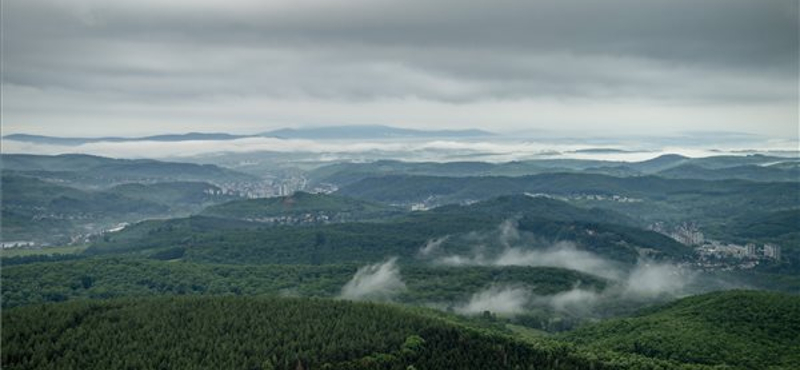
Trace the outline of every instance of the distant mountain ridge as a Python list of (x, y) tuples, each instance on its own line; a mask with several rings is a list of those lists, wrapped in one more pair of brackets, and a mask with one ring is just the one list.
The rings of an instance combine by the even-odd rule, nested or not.
[(13, 134), (4, 136), (3, 139), (8, 140), (31, 143), (53, 145), (77, 146), (91, 143), (108, 142), (115, 142), (113, 143), (144, 141), (174, 142), (185, 141), (215, 141), (232, 140), (251, 137), (258, 137), (255, 135), (235, 135), (223, 133), (205, 133), (192, 132), (184, 134), (169, 134), (138, 137), (60, 137), (39, 135), (21, 134)]
[(53, 145), (76, 146), (93, 143), (107, 142), (116, 143), (146, 141), (171, 142), (192, 141), (224, 141), (248, 138), (269, 137), (287, 139), (370, 139), (393, 138), (431, 138), (456, 137), (460, 138), (489, 136), (494, 134), (489, 132), (475, 129), (453, 130), (424, 130), (410, 129), (379, 125), (344, 125), (340, 126), (297, 128), (284, 128), (251, 135), (240, 135), (224, 133), (210, 133), (192, 132), (181, 134), (167, 134), (137, 137), (119, 137), (115, 136), (99, 137), (63, 137), (27, 134), (12, 134), (3, 136), (4, 140), (38, 144)]

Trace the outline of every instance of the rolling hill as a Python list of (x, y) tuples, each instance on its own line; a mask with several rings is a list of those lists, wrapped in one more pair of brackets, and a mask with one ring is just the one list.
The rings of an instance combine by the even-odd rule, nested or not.
[(800, 297), (782, 294), (756, 291), (727, 291), (689, 297), (643, 313), (635, 317), (611, 320), (594, 325), (590, 325), (565, 335), (569, 341), (596, 350), (639, 355), (651, 358), (682, 361), (688, 363), (721, 366), (733, 369), (792, 369), (800, 365)]
[(282, 369), (507, 369), (511, 368), (562, 369), (631, 369), (682, 368), (680, 363), (630, 357), (604, 361), (589, 353), (577, 352), (568, 345), (543, 339), (535, 342), (515, 339), (497, 327), (481, 328), (432, 311), (376, 304), (312, 299), (247, 297), (164, 297), (155, 299), (115, 300), (102, 302), (80, 301), (3, 310), (2, 366), (6, 369), (160, 368), (184, 369), (202, 367), (215, 368)]
[(521, 218), (520, 228), (534, 233), (519, 241), (527, 246), (543, 248), (557, 241), (579, 241), (579, 246), (608, 253), (602, 256), (626, 263), (635, 263), (638, 255), (637, 248), (645, 248), (672, 257), (679, 257), (685, 251), (676, 242), (653, 232), (627, 225), (628, 219), (613, 212), (578, 208), (557, 200), (529, 197), (521, 195), (480, 202), (467, 206), (445, 207), (426, 212), (414, 212), (402, 217), (394, 217), (376, 222), (354, 222), (329, 224), (311, 223), (307, 227), (269, 226), (262, 223), (236, 219), (201, 216), (178, 219), (149, 221), (130, 226), (119, 232), (107, 235), (86, 250), (86, 254), (149, 254), (162, 250), (177, 248), (185, 252), (181, 257), (187, 261), (220, 263), (315, 264), (352, 262), (373, 263), (389, 256), (397, 256), (403, 261), (415, 261), (420, 249), (432, 239), (450, 236), (443, 245), (442, 252), (454, 254), (470, 253), (476, 244), (475, 235), (480, 235), (490, 254), (500, 253), (505, 245), (500, 241), (502, 224)]
[(382, 204), (335, 195), (313, 194), (302, 192), (297, 192), (292, 195), (272, 198), (250, 199), (234, 201), (209, 207), (200, 214), (206, 216), (278, 224), (305, 224), (373, 220), (398, 215), (404, 213), (402, 209), (387, 206)]
[(95, 188), (104, 188), (127, 183), (184, 182), (205, 182), (218, 184), (229, 182), (252, 182), (259, 181), (256, 177), (211, 165), (145, 160), (118, 159), (78, 154), (71, 154), (52, 156), (13, 154), (2, 154), (3, 172), (34, 177), (53, 182), (57, 182), (76, 187)]
[(2, 241), (68, 242), (71, 236), (97, 232), (123, 222), (133, 222), (152, 217), (183, 215), (199, 210), (203, 205), (219, 203), (235, 197), (220, 194), (220, 189), (215, 186), (204, 183), (161, 183), (148, 185), (140, 184), (125, 184), (103, 191), (83, 190), (26, 176), (4, 175), (2, 179), (2, 198), (3, 230)]

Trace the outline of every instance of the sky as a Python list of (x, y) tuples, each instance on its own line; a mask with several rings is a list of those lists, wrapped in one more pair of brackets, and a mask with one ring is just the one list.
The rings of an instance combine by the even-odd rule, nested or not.
[(276, 128), (354, 124), (381, 124), (401, 127), (448, 129), (477, 128), (499, 132), (560, 131), (576, 135), (671, 134), (683, 132), (740, 132), (787, 140), (798, 138), (798, 4), (797, 0), (531, 1), (403, 0), (285, 0), (262, 1), (240, 0), (3, 0), (2, 5), (2, 134), (27, 133), (60, 136), (129, 136), (196, 131), (211, 132), (256, 133)]

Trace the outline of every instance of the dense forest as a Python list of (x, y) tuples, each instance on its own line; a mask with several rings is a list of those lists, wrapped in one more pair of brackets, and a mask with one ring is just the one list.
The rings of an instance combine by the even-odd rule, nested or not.
[(80, 301), (3, 310), (2, 366), (7, 369), (75, 369), (154, 368), (186, 369), (195, 367), (257, 369), (594, 369), (638, 369), (691, 368), (677, 362), (630, 355), (593, 354), (564, 342), (543, 339), (525, 341), (514, 339), (502, 327), (462, 324), (441, 313), (375, 304), (312, 299), (237, 297), (165, 297), (145, 300)]
[(759, 291), (734, 291), (713, 293), (683, 299), (652, 310), (646, 310), (631, 318), (616, 319), (583, 327), (564, 336), (571, 341), (595, 349), (635, 354), (660, 359), (676, 359), (688, 363), (729, 366), (733, 368), (752, 369), (780, 368), (785, 369), (796, 368), (800, 361), (800, 297)]
[(692, 297), (644, 311), (635, 317), (585, 326), (577, 331), (555, 337), (533, 336), (515, 339), (512, 333), (500, 323), (483, 320), (467, 321), (435, 311), (371, 303), (356, 303), (323, 299), (258, 297), (171, 297), (69, 302), (3, 310), (3, 368), (13, 369), (188, 368), (195, 367), (265, 369), (509, 369), (694, 369), (715, 368), (748, 369), (765, 368), (788, 369), (798, 362), (800, 298), (764, 292), (733, 291)]
[[(2, 268), (2, 304), (4, 308), (42, 303), (86, 298), (101, 299), (129, 296), (168, 295), (285, 295), (328, 297), (337, 296), (359, 267), (353, 264), (335, 265), (236, 265), (202, 264), (126, 258), (93, 258), (74, 261), (35, 263)], [(492, 267), (474, 266), (468, 267), (402, 266), (402, 277), (407, 289), (399, 294), (397, 300), (408, 303), (441, 303), (465, 301), (472, 294), (493, 284), (515, 284), (527, 286), (535, 293), (545, 295), (568, 290), (579, 284), (586, 289), (602, 290), (608, 282), (594, 276), (571, 270), (548, 267), (528, 267), (522, 266)]]

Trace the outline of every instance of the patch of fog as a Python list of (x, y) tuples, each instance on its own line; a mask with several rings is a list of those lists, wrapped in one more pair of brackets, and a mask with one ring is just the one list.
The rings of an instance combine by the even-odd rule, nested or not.
[(520, 240), (520, 234), (515, 221), (511, 220), (504, 220), (499, 226), (499, 236), (498, 238), (501, 245), (505, 247), (510, 247), (511, 244)]
[(603, 298), (602, 294), (594, 291), (581, 289), (576, 287), (573, 289), (548, 296), (539, 296), (536, 300), (537, 305), (544, 306), (548, 306), (557, 311), (563, 312), (580, 313), (587, 313), (599, 300)]
[(425, 257), (435, 252), (440, 248), (443, 243), (449, 239), (449, 236), (443, 236), (445, 237), (436, 238), (428, 240), (424, 246), (418, 251), (418, 256)]
[[(636, 140), (636, 145), (630, 142), (608, 143), (603, 146), (623, 150), (618, 152), (580, 151), (588, 148), (584, 142), (578, 143), (549, 140), (534, 141), (515, 137), (495, 137), (491, 139), (404, 139), (339, 140), (287, 139), (268, 137), (250, 137), (233, 140), (161, 141), (97, 142), (74, 146), (33, 143), (11, 140), (4, 140), (4, 153), (55, 154), (79, 153), (121, 158), (198, 158), (215, 156), (221, 153), (255, 153), (265, 151), (283, 153), (315, 153), (327, 156), (332, 160), (340, 159), (351, 160), (368, 155), (371, 159), (379, 155), (383, 159), (440, 161), (453, 160), (467, 156), (474, 160), (481, 160), (489, 162), (505, 162), (519, 160), (549, 158), (565, 158), (633, 162), (648, 160), (664, 154), (679, 154), (691, 157), (705, 157), (724, 154), (744, 155), (736, 150), (756, 146), (768, 151), (775, 149), (795, 151), (796, 142), (754, 142), (745, 147), (735, 145), (726, 150), (708, 150), (695, 147), (666, 147), (659, 143), (642, 144), (642, 140)], [(423, 158), (419, 157), (420, 152), (424, 154)]]
[[(476, 245), (471, 253), (465, 255), (455, 254), (436, 257), (432, 259), (434, 264), (453, 266), (466, 266), (470, 265), (485, 266), (527, 266), (560, 267), (579, 271), (610, 279), (619, 279), (623, 274), (617, 264), (588, 251), (579, 250), (575, 243), (563, 241), (555, 243), (544, 249), (538, 248), (529, 248), (513, 245), (521, 240), (520, 232), (513, 221), (505, 221), (499, 225), (496, 237), (497, 241), (502, 247), (502, 251), (491, 255), (487, 253), (485, 244)], [(420, 249), (418, 256), (429, 256), (442, 249), (441, 246), (448, 238), (439, 238), (429, 242)], [(486, 236), (482, 238), (471, 233), (465, 240), (487, 240)]]
[(628, 276), (623, 287), (623, 295), (629, 297), (647, 298), (665, 294), (678, 296), (683, 294), (685, 287), (691, 283), (695, 278), (695, 274), (691, 272), (668, 263), (657, 263), (640, 260)]
[(583, 272), (611, 279), (618, 279), (622, 273), (613, 262), (607, 260), (591, 252), (579, 250), (573, 242), (559, 242), (546, 249), (542, 250), (509, 247), (490, 263), (497, 266), (542, 266), (566, 268)]
[(529, 290), (523, 287), (509, 287), (493, 286), (474, 294), (466, 304), (456, 307), (454, 311), (464, 314), (478, 314), (487, 311), (502, 315), (512, 315), (524, 312), (532, 297), (532, 295)]
[(601, 292), (576, 286), (571, 289), (550, 295), (537, 295), (523, 286), (493, 286), (473, 294), (469, 301), (456, 306), (455, 311), (464, 314), (474, 314), (489, 311), (503, 315), (512, 315), (524, 312), (527, 308), (540, 307), (579, 316), (590, 314), (596, 306), (622, 300), (637, 301), (689, 295), (690, 286), (696, 281), (696, 274), (690, 270), (682, 268), (670, 263), (641, 259), (631, 268), (625, 268), (620, 264), (588, 251), (580, 250), (574, 242), (557, 242), (545, 248), (531, 248), (513, 245), (523, 239), (513, 222), (507, 221), (500, 224), (497, 231), (491, 235), (471, 233), (459, 240), (485, 243), (492, 239), (502, 247), (500, 253), (488, 253), (486, 244), (476, 244), (470, 253), (445, 255), (442, 245), (448, 238), (431, 239), (422, 249), (434, 264), (453, 266), (530, 266), (557, 267), (580, 271), (608, 279), (608, 286)]
[(393, 257), (384, 262), (360, 267), (351, 280), (346, 283), (342, 289), (340, 296), (341, 298), (353, 300), (390, 300), (407, 288), (401, 278), (399, 266), (396, 264), (397, 258)]

